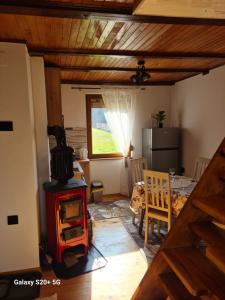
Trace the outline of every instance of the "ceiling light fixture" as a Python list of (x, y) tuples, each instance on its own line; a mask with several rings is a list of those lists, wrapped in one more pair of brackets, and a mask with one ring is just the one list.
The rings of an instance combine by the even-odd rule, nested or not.
[(144, 60), (140, 60), (139, 62), (138, 60), (138, 65), (137, 69), (136, 74), (132, 75), (130, 78), (133, 83), (140, 84), (146, 81), (150, 78), (150, 74), (147, 73), (144, 65)]

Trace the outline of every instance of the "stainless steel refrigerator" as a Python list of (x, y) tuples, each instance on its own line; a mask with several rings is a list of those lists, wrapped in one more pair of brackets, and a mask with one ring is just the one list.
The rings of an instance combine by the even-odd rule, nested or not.
[(149, 169), (157, 171), (168, 172), (170, 168), (175, 168), (176, 174), (181, 174), (181, 132), (179, 128), (144, 128), (142, 131), (142, 152), (143, 156), (147, 161), (147, 165)]

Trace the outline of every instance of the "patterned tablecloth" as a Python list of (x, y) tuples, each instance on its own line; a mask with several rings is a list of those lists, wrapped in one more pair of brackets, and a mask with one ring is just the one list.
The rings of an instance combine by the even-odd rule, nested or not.
[[(190, 178), (182, 176), (173, 176), (170, 181), (171, 187), (171, 198), (172, 214), (176, 217), (178, 216), (180, 212), (196, 184), (197, 183)], [(134, 186), (130, 205), (133, 210), (137, 211), (137, 213), (140, 208), (145, 208), (144, 182), (138, 182)]]

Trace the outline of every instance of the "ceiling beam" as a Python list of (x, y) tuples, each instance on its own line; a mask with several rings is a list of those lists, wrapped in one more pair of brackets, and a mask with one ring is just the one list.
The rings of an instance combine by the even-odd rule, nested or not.
[(54, 55), (61, 56), (78, 56), (76, 55), (84, 56), (82, 55), (89, 56), (104, 56), (119, 57), (124, 58), (122, 57), (144, 58), (148, 58), (175, 59), (191, 58), (196, 59), (225, 59), (225, 53), (221, 53), (189, 52), (159, 52), (143, 51), (121, 50), (96, 49), (87, 49), (79, 48), (81, 49), (58, 48), (35, 48), (29, 47), (29, 53), (34, 56)]
[[(119, 67), (102, 67), (82, 66), (62, 66), (56, 65), (58, 66), (52, 65), (48, 65), (47, 63), (46, 67), (59, 67), (61, 71), (70, 72), (81, 72), (79, 71), (88, 72), (102, 72), (100, 71), (109, 72), (136, 72), (137, 68)], [(202, 73), (204, 74), (209, 72), (209, 70), (208, 69), (198, 68), (145, 68), (146, 71), (152, 73)]]
[(126, 86), (156, 86), (169, 85), (173, 85), (176, 83), (173, 81), (148, 81), (143, 83), (139, 85), (135, 84), (130, 81), (88, 81), (70, 80), (61, 80), (61, 84), (70, 84), (89, 85), (107, 85)]
[(132, 7), (123, 3), (117, 3), (112, 5), (111, 7), (103, 5), (90, 4), (79, 4), (66, 2), (62, 2), (43, 0), (0, 0), (0, 13), (13, 14), (29, 15), (38, 16), (45, 16), (63, 18), (71, 18), (82, 19), (99, 18), (104, 19), (108, 16), (115, 19), (116, 15), (121, 15), (122, 18), (127, 18), (128, 16), (132, 16)]
[(116, 6), (102, 6), (78, 5), (74, 3), (56, 2), (52, 2), (44, 0), (0, 0), (0, 13), (7, 14), (14, 14), (38, 16), (42, 16), (62, 18), (87, 19), (109, 20), (125, 22), (151, 23), (166, 24), (175, 24), (198, 25), (210, 25), (225, 26), (225, 19), (192, 18), (170, 17), (152, 16), (148, 16), (132, 15), (132, 7), (117, 4)]

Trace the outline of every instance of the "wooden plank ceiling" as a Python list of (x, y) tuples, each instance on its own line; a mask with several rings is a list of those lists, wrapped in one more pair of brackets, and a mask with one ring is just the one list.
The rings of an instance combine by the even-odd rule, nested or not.
[(205, 74), (211, 69), (225, 64), (225, 21), (205, 19), (201, 20), (195, 19), (188, 19), (132, 16), (132, 9), (136, 4), (136, 0), (72, 0), (68, 0), (28, 1), (9, 0), (0, 2), (0, 41), (11, 41), (26, 42), (31, 55), (43, 55), (46, 65), (59, 66), (61, 70), (61, 76), (62, 82), (94, 84), (131, 84), (130, 77), (134, 73), (139, 59), (145, 59), (145, 66), (151, 76), (146, 85), (170, 84), (201, 73)]
[(210, 18), (225, 19), (225, 2), (222, 0), (212, 0), (208, 1), (202, 0), (184, 0), (180, 1), (174, 0), (143, 0), (138, 3), (136, 8), (133, 13), (139, 15), (150, 15), (173, 16), (185, 17), (206, 18)]

